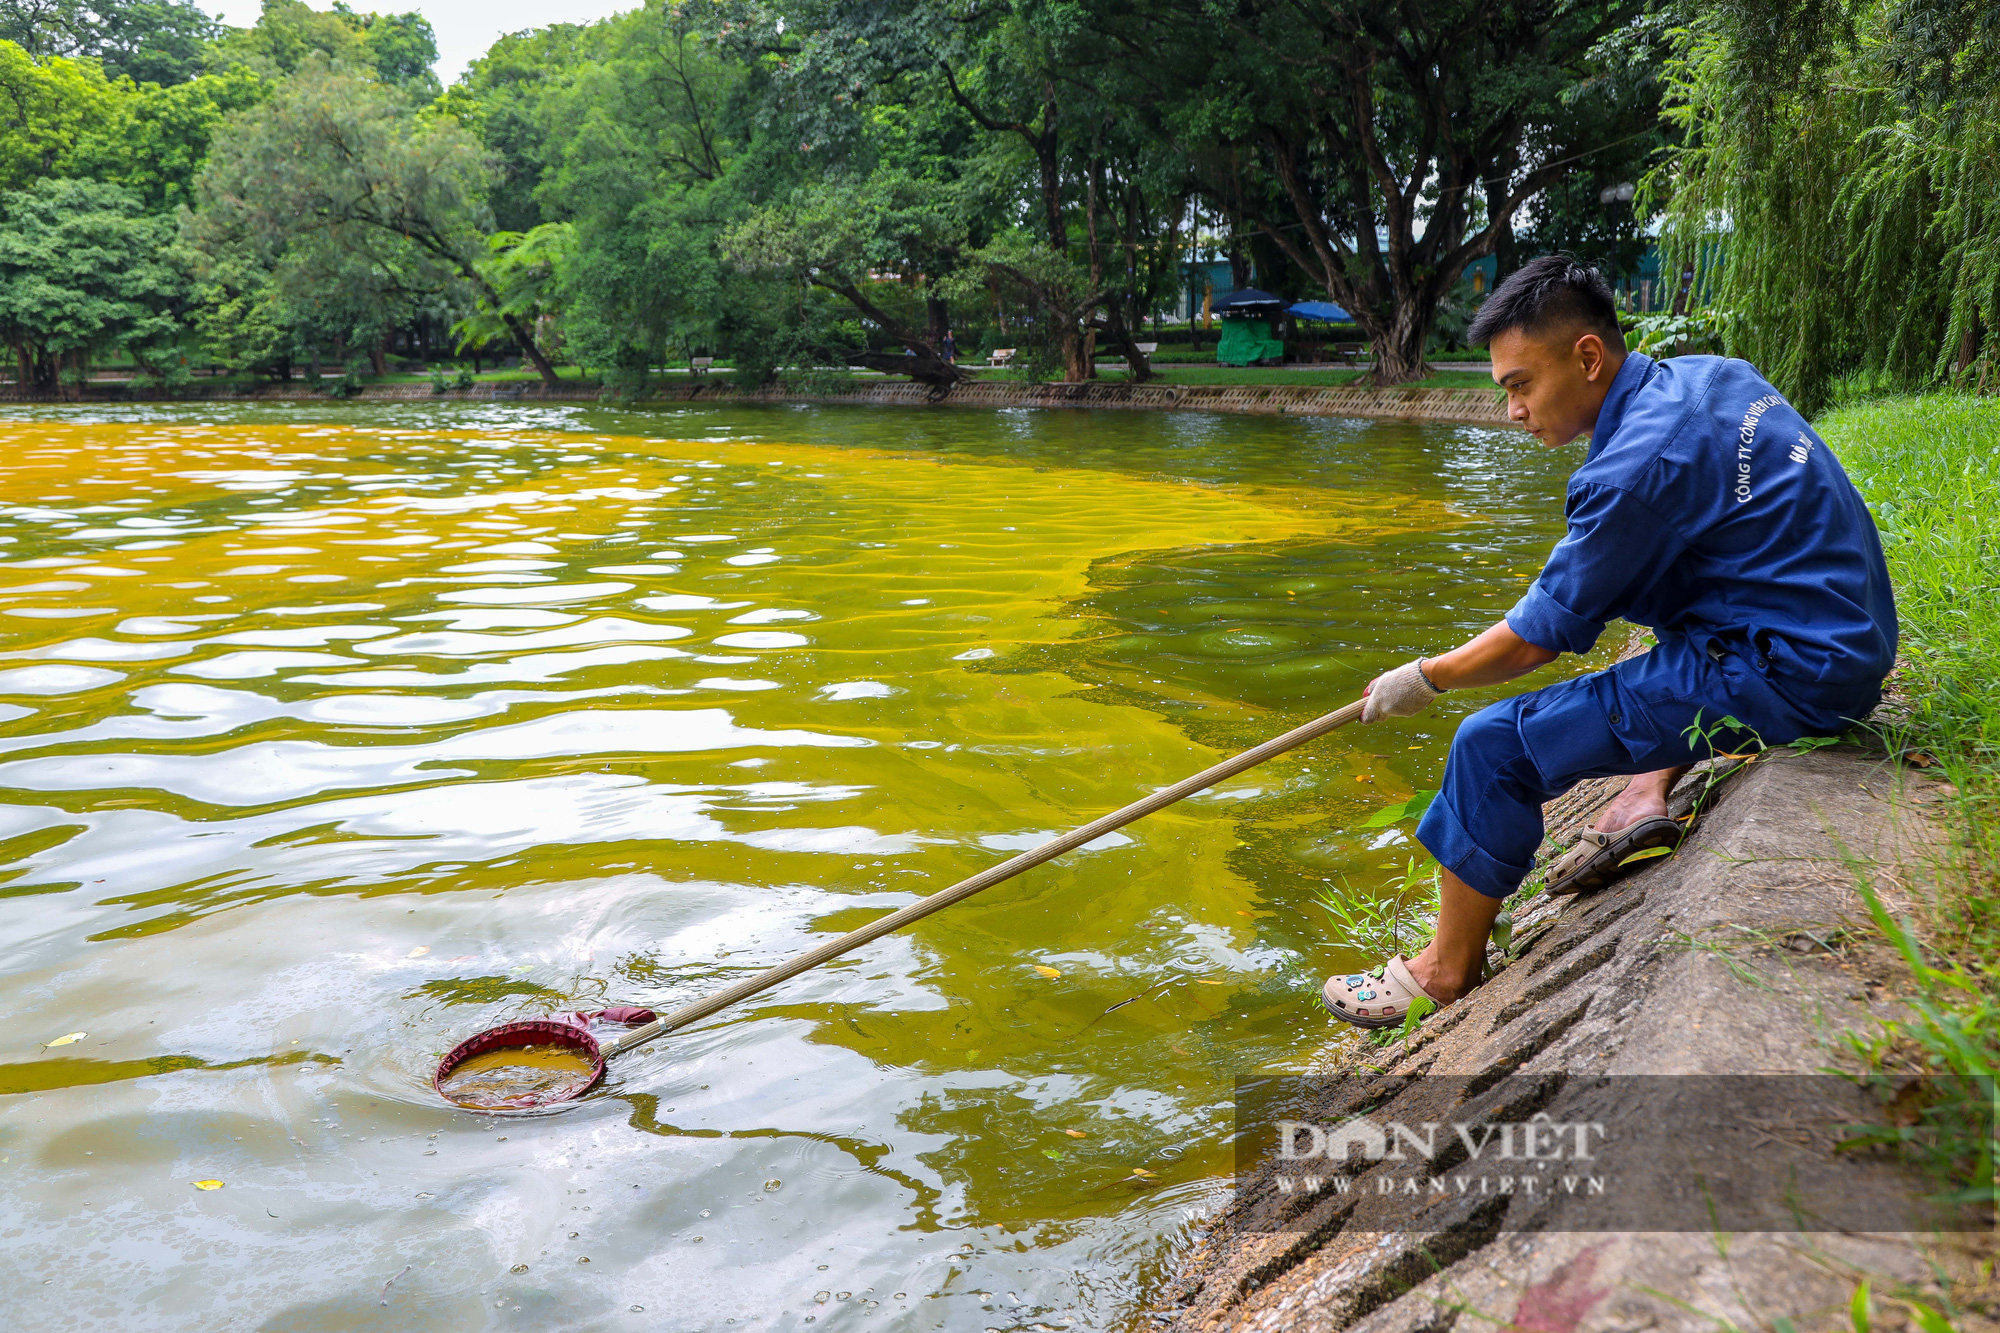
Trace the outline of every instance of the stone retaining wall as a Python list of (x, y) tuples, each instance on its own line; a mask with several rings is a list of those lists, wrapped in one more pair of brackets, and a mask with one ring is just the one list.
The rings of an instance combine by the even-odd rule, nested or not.
[[(1030, 384), (974, 380), (945, 392), (914, 382), (861, 382), (851, 388), (816, 394), (775, 389), (740, 391), (715, 383), (682, 385), (649, 394), (628, 405), (636, 407), (673, 403), (810, 403), (921, 407), (1046, 408), (1201, 411), (1214, 413), (1438, 420), (1509, 427), (1504, 402), (1489, 390), (1441, 388), (1331, 388), (1300, 385), (1138, 385), (1097, 381), (1075, 384)], [(586, 386), (549, 388), (536, 382), (438, 393), (423, 383), (363, 387), (354, 401), (511, 402), (600, 403), (600, 390)], [(90, 385), (82, 401), (338, 401), (301, 383), (263, 385), (250, 390), (196, 385), (176, 400), (130, 396), (122, 385)], [(0, 401), (58, 401), (10, 390), (0, 390)]]

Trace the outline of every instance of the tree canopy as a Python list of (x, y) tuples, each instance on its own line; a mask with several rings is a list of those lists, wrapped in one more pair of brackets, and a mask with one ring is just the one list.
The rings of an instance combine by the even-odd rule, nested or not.
[(20, 382), (54, 391), (65, 357), (80, 367), (90, 355), (118, 347), (144, 354), (172, 340), (178, 331), (177, 316), (186, 291), (186, 276), (175, 250), (172, 220), (145, 212), (138, 197), (114, 185), (74, 179), (43, 179), (22, 190), (0, 194), (0, 336), (15, 352)]
[(1209, 264), (1226, 261), (1235, 283), (1345, 306), (1368, 343), (1378, 384), (1421, 378), (1479, 299), (1467, 271), (1490, 256), (1502, 277), (1528, 255), (1563, 249), (1622, 274), (1638, 265), (1656, 218), (1683, 311), (1648, 323), (1648, 346), (1718, 345), (1749, 354), (1809, 405), (1853, 377), (1932, 383), (1988, 366), (2000, 295), (2000, 207), (1982, 186), (2000, 149), (2000, 29), (1974, 0), (1461, 0), (1398, 6), (1335, 0), (663, 0), (593, 24), (559, 23), (502, 37), (448, 89), (436, 82), (434, 37), (421, 15), (267, 0), (255, 25), (225, 29), (182, 0), (0, 0), (0, 192), (65, 180), (103, 184), (179, 237), (192, 283), (171, 316), (185, 353), (244, 371), (288, 376), (300, 360), (385, 370), (389, 355), (520, 355), (551, 382), (566, 361), (624, 391), (675, 355), (726, 357), (745, 381), (870, 366), (946, 388), (965, 376), (949, 350), (1013, 346), (1028, 373), (1086, 380), (1107, 350), (1143, 381), (1165, 310), (1202, 304)]

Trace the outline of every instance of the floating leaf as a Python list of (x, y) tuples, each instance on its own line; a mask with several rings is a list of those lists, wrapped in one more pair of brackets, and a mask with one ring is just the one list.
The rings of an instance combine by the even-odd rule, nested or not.
[(1066, 1153), (1060, 1149), (1054, 1148), (1044, 1148), (1043, 1154), (1053, 1160), (1060, 1161), (1066, 1159)]
[(410, 950), (406, 957), (411, 958), (416, 958), (429, 953), (430, 951), (428, 946), (418, 946)]
[(1064, 1131), (1068, 1136), (1080, 1139), (1088, 1137), (1085, 1132), (1073, 1129), (1069, 1129)]
[(1383, 828), (1407, 818), (1417, 817), (1426, 811), (1438, 794), (1436, 788), (1416, 793), (1406, 800), (1386, 807), (1376, 812), (1356, 827), (1362, 829)]
[(220, 1180), (202, 1180), (193, 1182), (195, 1188), (205, 1191), (218, 1190), (224, 1188), (224, 1182)]
[(1136, 1177), (1145, 1178), (1153, 1177), (1155, 1173), (1147, 1169), (1139, 1167), (1133, 1167), (1131, 1174)]
[(87, 1032), (80, 1031), (67, 1034), (47, 1043), (47, 1047), (55, 1047), (64, 1046), (78, 1041), (88, 1036)]
[(1035, 965), (1034, 970), (1041, 975), (1048, 978), (1056, 978), (1062, 975), (1058, 969), (1044, 965)]
[(1206, 979), (1197, 979), (1198, 983), (1208, 985), (1217, 986), (1228, 984), (1222, 980)]
[(1661, 846), (1642, 850), (1625, 857), (1618, 864), (1622, 866), (1645, 860), (1673, 855), (1675, 848), (1668, 846)]

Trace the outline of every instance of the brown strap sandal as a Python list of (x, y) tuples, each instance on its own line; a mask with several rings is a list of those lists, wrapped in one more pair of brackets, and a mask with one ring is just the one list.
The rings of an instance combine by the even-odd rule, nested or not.
[(1638, 853), (1657, 848), (1676, 848), (1686, 832), (1678, 821), (1664, 816), (1650, 816), (1612, 834), (1589, 828), (1581, 833), (1576, 844), (1551, 867), (1545, 892), (1554, 895), (1568, 895), (1594, 891), (1609, 885), (1624, 874), (1624, 861)]

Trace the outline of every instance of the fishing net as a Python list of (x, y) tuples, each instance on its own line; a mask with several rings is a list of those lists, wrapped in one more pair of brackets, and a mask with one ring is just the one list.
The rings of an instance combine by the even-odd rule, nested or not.
[(589, 1027), (594, 1021), (625, 1025), (653, 1021), (652, 1011), (638, 1008), (617, 1008), (545, 1019), (515, 1022), (481, 1032), (454, 1048), (439, 1064), (433, 1086), (447, 1100), (466, 1109), (485, 1112), (523, 1110), (575, 1099), (595, 1085), (604, 1072), (604, 1056)]

